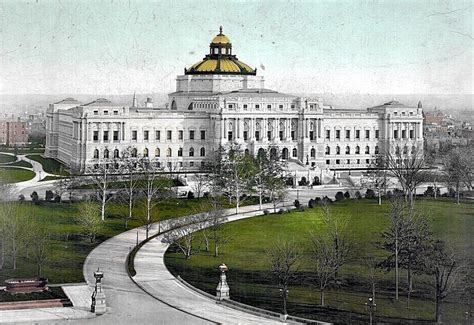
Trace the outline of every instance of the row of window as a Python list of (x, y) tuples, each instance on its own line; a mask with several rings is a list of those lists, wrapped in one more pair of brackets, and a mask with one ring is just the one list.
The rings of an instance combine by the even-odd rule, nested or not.
[[(335, 150), (335, 154), (337, 155), (341, 154), (341, 148), (338, 146), (336, 146)], [(332, 154), (331, 153), (331, 148), (328, 146), (326, 146), (325, 154), (328, 155)], [(346, 146), (345, 150), (345, 154), (351, 154), (351, 148), (348, 146)], [(358, 146), (356, 146), (354, 152), (354, 154), (360, 154), (360, 147)], [(370, 154), (370, 148), (371, 147), (367, 146), (365, 148), (365, 154)], [(375, 146), (374, 154), (379, 154), (379, 147), (377, 146)], [(312, 154), (314, 153), (315, 155), (315, 151), (314, 147), (311, 151), (311, 157), (316, 157)]]
[[(105, 130), (102, 133), (102, 137), (103, 141), (109, 141), (110, 139), (109, 131)], [(150, 131), (146, 130), (143, 133), (143, 141), (150, 141)], [(112, 141), (119, 141), (119, 131), (112, 131)], [(131, 137), (132, 141), (137, 141), (138, 137), (138, 130), (132, 130)], [(173, 134), (171, 130), (167, 130), (166, 133), (166, 140), (172, 141), (173, 137)], [(161, 131), (157, 130), (155, 132), (155, 140), (160, 142), (161, 138)], [(189, 140), (195, 140), (195, 130), (189, 130)], [(99, 141), (99, 131), (93, 131), (93, 141)], [(184, 140), (184, 131), (179, 129), (178, 134), (178, 140)], [(200, 134), (200, 139), (205, 141), (206, 137), (206, 131), (201, 129)]]
[[(108, 110), (104, 110), (102, 111), (103, 115), (109, 115), (109, 111)], [(99, 111), (98, 110), (94, 110), (93, 113), (93, 115), (99, 115)], [(119, 113), (119, 111), (118, 110), (114, 110), (113, 113), (113, 115), (118, 115)]]
[[(394, 130), (393, 134), (393, 138), (396, 139), (407, 139), (407, 130), (400, 130), (402, 131), (400, 135), (399, 130)], [(409, 130), (409, 138), (412, 139), (413, 139), (415, 135), (414, 134), (414, 130)], [(401, 135), (401, 137), (398, 136)]]
[[(341, 130), (335, 130), (335, 139), (341, 139)], [(350, 139), (351, 137), (351, 130), (345, 130), (345, 139)], [(361, 137), (361, 130), (355, 130), (355, 139), (360, 139)], [(331, 136), (331, 130), (326, 130), (326, 139), (330, 140)], [(365, 130), (365, 139), (370, 139), (370, 130)], [(379, 137), (379, 130), (375, 130), (375, 138), (378, 139)], [(310, 137), (312, 139), (314, 138), (313, 134), (311, 134), (314, 131), (310, 131)]]
[[(227, 107), (229, 109), (233, 109), (237, 108), (238, 105), (233, 103), (229, 103)], [(254, 109), (258, 110), (262, 107), (261, 106), (263, 107), (265, 105), (255, 104), (253, 106)], [(247, 104), (243, 104), (242, 107), (245, 111), (246, 110), (252, 106), (252, 105)], [(274, 106), (276, 108), (277, 105), (273, 106), (272, 104), (268, 104), (267, 103), (266, 108), (271, 110)], [(284, 108), (284, 105), (280, 104), (279, 103), (278, 108), (280, 110)], [(291, 109), (295, 109), (295, 104), (291, 104), (290, 107)]]
[[(187, 166), (191, 167), (195, 167), (195, 163), (194, 161), (184, 162), (181, 161), (177, 163), (180, 168)], [(105, 166), (106, 169), (117, 169), (120, 167), (119, 163), (110, 164), (106, 163)], [(171, 162), (167, 162), (166, 166), (171, 169), (172, 167), (173, 169), (173, 163)], [(155, 161), (156, 165), (158, 168), (162, 167), (161, 162), (159, 161)], [(200, 165), (203, 167), (205, 166), (205, 161), (201, 161)], [(94, 166), (96, 169), (100, 167), (98, 166), (100, 165), (96, 164)]]
[[(102, 157), (105, 159), (114, 158), (120, 158), (120, 153), (118, 149), (113, 150), (112, 154), (108, 149), (104, 149)], [(138, 158), (138, 150), (135, 148), (133, 148), (130, 153), (132, 158)], [(188, 157), (195, 157), (195, 150), (192, 146), (188, 151)], [(200, 157), (206, 157), (206, 151), (204, 147), (201, 147), (199, 151)], [(150, 156), (148, 148), (145, 148), (142, 153), (142, 157), (147, 158)], [(161, 152), (160, 148), (156, 148), (154, 152), (154, 157), (161, 157)], [(100, 158), (100, 153), (99, 149), (95, 149), (93, 155), (94, 158), (96, 159)], [(172, 149), (167, 147), (166, 152), (166, 157), (172, 157)], [(183, 148), (179, 148), (177, 152), (177, 157), (183, 157)]]
[[(343, 164), (349, 165), (350, 164), (357, 164), (357, 165), (361, 164), (361, 159), (349, 159), (343, 160), (339, 159), (335, 159), (334, 162), (336, 165)], [(374, 160), (369, 159), (365, 159), (365, 164), (370, 164), (374, 162)], [(326, 159), (326, 165), (330, 165), (331, 164), (331, 160), (330, 159)], [(314, 162), (313, 165), (311, 166), (314, 166)]]

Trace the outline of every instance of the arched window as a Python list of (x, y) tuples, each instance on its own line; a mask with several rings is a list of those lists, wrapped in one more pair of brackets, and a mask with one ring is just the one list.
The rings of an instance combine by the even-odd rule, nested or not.
[(100, 150), (96, 149), (95, 148), (93, 157), (97, 159), (99, 158), (99, 151)]
[(137, 156), (137, 149), (135, 148), (133, 148), (131, 152), (131, 156), (134, 158), (138, 157)]
[(171, 106), (171, 110), (177, 110), (177, 105), (175, 101), (176, 100), (173, 100)]
[(161, 149), (157, 148), (155, 150), (155, 157), (160, 157), (160, 150)]
[(370, 149), (369, 146), (366, 146), (365, 149), (365, 154), (369, 154), (370, 153)]
[[(245, 155), (249, 155), (249, 149), (245, 149), (244, 153)], [(201, 148), (201, 157), (202, 155), (202, 150), (205, 148)]]
[(172, 152), (171, 148), (168, 148), (167, 151), (167, 157), (171, 157), (172, 156)]
[(178, 150), (178, 157), (182, 157), (183, 155), (183, 149), (180, 147)]
[(117, 149), (115, 149), (113, 155), (114, 158), (119, 158), (119, 150)]
[(379, 154), (379, 146), (376, 146), (375, 149), (375, 154)]
[(355, 150), (355, 154), (360, 154), (360, 147), (358, 146), (356, 146)]
[(205, 149), (203, 146), (200, 150), (200, 156), (203, 157), (205, 156)]
[(107, 149), (105, 149), (103, 155), (104, 158), (107, 159), (109, 158), (109, 150)]
[(194, 149), (192, 146), (189, 150), (189, 156), (192, 157), (194, 156)]
[(412, 154), (415, 154), (417, 150), (415, 146), (412, 146), (411, 151)]
[(340, 148), (338, 145), (336, 148), (336, 154), (339, 155), (340, 153)]
[(403, 154), (406, 154), (404, 155), (408, 154), (408, 146), (405, 145), (403, 148)]
[(311, 158), (315, 158), (316, 154), (315, 155), (316, 152), (314, 148), (312, 148), (310, 152), (310, 154)]
[(143, 152), (143, 157), (148, 157), (149, 156), (149, 152), (147, 148), (145, 148)]
[(396, 148), (396, 154), (399, 155), (400, 153), (400, 148), (398, 145)]
[(262, 148), (258, 149), (258, 151), (257, 156), (261, 158), (265, 157), (266, 154), (264, 149)]
[(329, 146), (327, 146), (325, 152), (326, 155), (330, 155), (330, 153), (331, 151)]
[(348, 146), (346, 146), (345, 154), (346, 152), (346, 154), (350, 154), (350, 147)]
[(191, 102), (188, 106), (188, 110), (191, 110), (189, 111), (193, 110), (193, 102)]
[(292, 155), (293, 157), (297, 157), (297, 150), (295, 147), (292, 151)]

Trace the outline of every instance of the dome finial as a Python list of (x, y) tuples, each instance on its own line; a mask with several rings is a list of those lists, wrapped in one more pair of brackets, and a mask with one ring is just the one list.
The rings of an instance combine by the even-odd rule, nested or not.
[(223, 33), (223, 27), (221, 26), (219, 27), (220, 35), (224, 34)]

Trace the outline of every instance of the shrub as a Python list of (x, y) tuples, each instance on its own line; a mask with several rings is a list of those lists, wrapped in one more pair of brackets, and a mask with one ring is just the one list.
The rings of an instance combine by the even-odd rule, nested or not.
[(350, 195), (349, 191), (347, 191), (344, 193), (344, 197), (347, 199), (350, 199)]
[(59, 203), (61, 200), (61, 196), (59, 195), (55, 195), (53, 200), (55, 203)]
[(188, 191), (187, 195), (187, 199), (194, 199), (195, 197), (193, 192), (192, 191)]
[(263, 211), (264, 215), (269, 215), (270, 213), (268, 209), (264, 209)]
[(282, 208), (280, 208), (278, 212), (278, 214), (282, 214), (286, 211)]
[(314, 199), (310, 199), (308, 203), (308, 207), (310, 208), (314, 208), (314, 207), (316, 203)]
[(344, 193), (340, 191), (336, 193), (335, 198), (336, 201), (343, 201), (345, 198), (344, 194), (342, 194)]
[(320, 204), (322, 205), (323, 204), (329, 204), (333, 202), (332, 199), (328, 198), (330, 197), (324, 196), (321, 200)]
[(45, 195), (45, 200), (47, 201), (51, 201), (54, 197), (54, 193), (50, 190), (46, 190)]
[[(430, 197), (434, 197), (435, 195), (435, 190), (433, 186), (428, 186), (426, 191), (424, 193), (425, 196)], [(440, 194), (440, 189), (438, 188), (436, 188), (436, 193), (438, 197)]]
[(209, 192), (204, 192), (203, 194), (203, 198), (208, 198), (209, 196)]
[(361, 195), (360, 191), (356, 191), (355, 194), (355, 199), (362, 199), (362, 195)]
[(30, 196), (32, 200), (33, 203), (37, 205), (39, 204), (39, 197), (37, 192), (35, 191), (33, 191)]
[(365, 198), (368, 199), (373, 199), (375, 198), (375, 194), (374, 190), (370, 189), (367, 189), (367, 190), (365, 194)]
[(300, 212), (304, 212), (305, 211), (305, 207), (302, 205), (300, 205), (298, 209)]
[(294, 206), (298, 209), (301, 205), (299, 201), (300, 200), (295, 200), (293, 204), (294, 204)]
[(22, 194), (20, 194), (18, 199), (20, 203), (21, 202), (24, 202), (25, 200), (25, 196)]

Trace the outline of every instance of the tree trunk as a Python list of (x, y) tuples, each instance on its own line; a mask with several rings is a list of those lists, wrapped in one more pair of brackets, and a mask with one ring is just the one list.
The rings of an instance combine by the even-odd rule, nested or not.
[(399, 276), (398, 257), (398, 238), (396, 238), (395, 243), (395, 298), (398, 302), (399, 296)]
[(438, 293), (438, 288), (436, 288), (435, 299), (435, 319), (436, 323), (441, 323), (441, 314), (440, 301)]
[(458, 184), (456, 187), (456, 203), (459, 204), (460, 204), (460, 187)]
[(106, 195), (105, 190), (102, 196), (101, 213), (101, 220), (104, 221), (105, 221), (105, 211), (106, 199)]
[(320, 288), (320, 298), (321, 306), (323, 306), (324, 308), (325, 304), (325, 292), (324, 288)]
[(262, 193), (260, 193), (259, 196), (259, 208), (261, 211), (262, 207)]
[(214, 252), (214, 257), (218, 257), (219, 251), (218, 245), (216, 244), (215, 243)]
[(209, 240), (207, 235), (204, 236), (205, 246), (205, 251), (208, 252), (209, 252)]
[(287, 315), (287, 302), (286, 293), (284, 290), (282, 295), (283, 299), (283, 314), (286, 315)]
[(17, 251), (16, 242), (15, 238), (13, 238), (12, 243), (12, 258), (13, 266), (13, 270), (16, 270), (16, 263)]
[(5, 259), (5, 240), (2, 233), (2, 239), (0, 241), (1, 248), (0, 263), (0, 270), (4, 269), (3, 268), (4, 263)]

